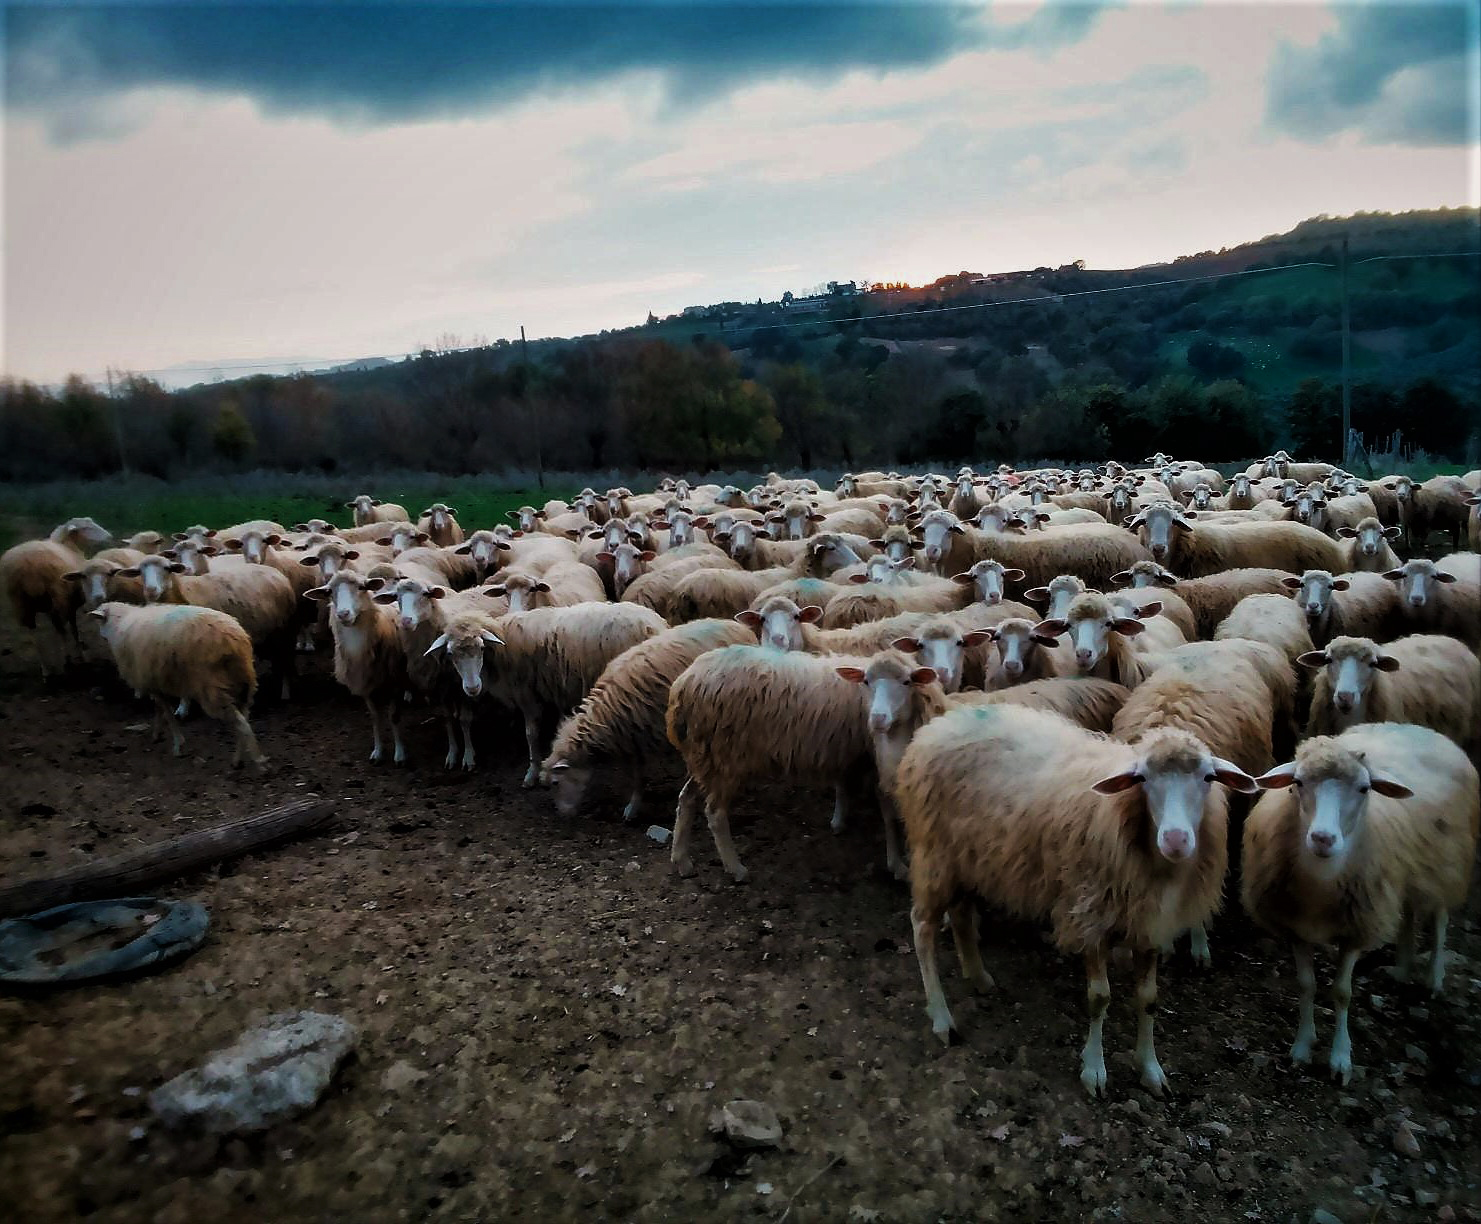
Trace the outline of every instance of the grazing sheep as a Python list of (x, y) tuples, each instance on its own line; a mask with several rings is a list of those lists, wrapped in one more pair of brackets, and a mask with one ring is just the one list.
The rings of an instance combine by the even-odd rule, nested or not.
[(1338, 636), (1362, 637), (1385, 641), (1399, 631), (1401, 616), (1396, 586), (1377, 574), (1357, 572), (1338, 578), (1323, 570), (1308, 570), (1299, 578), (1287, 577), (1283, 583), (1292, 593), (1295, 605), (1304, 613), (1311, 641), (1315, 647), (1322, 647)]
[(1402, 534), (1399, 527), (1384, 527), (1377, 517), (1365, 517), (1353, 526), (1339, 526), (1334, 534), (1341, 543), (1344, 561), (1340, 572), (1353, 573), (1357, 572), (1380, 573), (1398, 567), (1401, 563), (1388, 542)]
[(153, 700), (156, 711), (153, 734), (159, 739), (162, 723), (170, 728), (173, 755), (182, 756), (184, 738), (174, 714), (173, 703), (193, 702), (208, 716), (230, 726), (234, 734), (233, 768), (239, 767), (244, 757), (260, 771), (266, 763), (246, 717), (256, 689), (251, 640), (235, 618), (211, 609), (185, 606), (141, 607), (110, 601), (88, 613), (100, 622), (100, 635), (108, 647), (123, 682), (132, 690)]
[(1284, 583), (1293, 574), (1281, 569), (1246, 567), (1195, 579), (1178, 581), (1173, 591), (1187, 604), (1193, 615), (1198, 637), (1211, 638), (1217, 627), (1241, 600), (1251, 594), (1264, 593), (1279, 594), (1286, 590)]
[(54, 529), (47, 539), (22, 542), (0, 555), (0, 578), (18, 623), (32, 634), (44, 680), (52, 669), (37, 626), (38, 615), (44, 615), (52, 626), (61, 645), (60, 667), (65, 668), (74, 649), (80, 659), (82, 651), (76, 620), (82, 601), (81, 587), (66, 576), (79, 570), (85, 559), (84, 548), (106, 545), (111, 536), (90, 517), (74, 517)]
[(441, 502), (433, 504), (421, 512), (417, 524), (417, 531), (427, 533), (433, 545), (440, 548), (451, 547), (462, 543), (464, 539), (464, 531), (456, 520), (457, 511)]
[(1109, 995), (1106, 967), (1110, 943), (1126, 942), (1135, 952), (1139, 1025), (1136, 1055), (1143, 1085), (1159, 1095), (1167, 1083), (1152, 1042), (1157, 950), (1180, 931), (1205, 923), (1219, 907), (1226, 863), (1226, 800), (1210, 783), (1250, 792), (1254, 781), (1184, 731), (1156, 730), (1134, 745), (1122, 745), (1038, 710), (977, 706), (948, 712), (918, 731), (899, 768), (896, 794), (911, 851), (912, 927), (934, 1033), (946, 1042), (954, 1029), (936, 967), (935, 939), (947, 911), (965, 976), (981, 991), (993, 988), (981, 961), (975, 896), (1021, 919), (1050, 921), (1058, 948), (1085, 956), (1091, 1020), (1081, 1062), (1081, 1082), (1094, 1096), (1103, 1093), (1106, 1081), (1101, 1032)]
[(1398, 586), (1401, 622), (1412, 631), (1443, 633), (1459, 638), (1474, 647), (1481, 647), (1481, 588), (1439, 568), (1435, 562), (1422, 558), (1414, 558), (1382, 576)]
[(1356, 727), (1339, 736), (1311, 738), (1300, 746), (1295, 760), (1272, 769), (1256, 781), (1267, 790), (1248, 816), (1243, 834), (1242, 903), (1254, 922), (1292, 946), (1300, 992), (1300, 1017), (1290, 1056), (1295, 1063), (1308, 1063), (1315, 1039), (1314, 945), (1335, 945), (1339, 961), (1332, 988), (1336, 1025), (1328, 1063), (1331, 1074), (1346, 1085), (1353, 1070), (1348, 1020), (1354, 967), (1361, 953), (1398, 941), (1396, 977), (1407, 981), (1412, 970), (1418, 923), (1430, 924), (1435, 940), (1428, 985), (1436, 995), (1443, 989), (1448, 912), (1465, 903), (1478, 834), (1480, 778), (1463, 752), (1436, 733), (1416, 726), (1383, 723)]
[(120, 578), (140, 578), (145, 604), (186, 605), (213, 608), (233, 616), (247, 632), (256, 650), (272, 663), (280, 685), (282, 700), (289, 699), (291, 680), (296, 670), (295, 649), (298, 624), (298, 599), (288, 579), (274, 569), (263, 566), (246, 566), (198, 575), (186, 574), (186, 565), (163, 556), (148, 556), (117, 573)]
[(362, 493), (345, 505), (353, 510), (354, 526), (361, 527), (371, 524), (408, 521), (410, 517), (404, 506), (394, 503), (387, 503)]
[(1420, 634), (1402, 638), (1382, 646), (1365, 637), (1334, 637), (1323, 650), (1310, 652), (1299, 659), (1303, 665), (1319, 671), (1312, 693), (1307, 736), (1338, 734), (1358, 724), (1373, 722), (1411, 723), (1427, 727), (1451, 739), (1470, 752), (1481, 748), (1481, 661), (1458, 640), (1446, 636)]
[(753, 644), (754, 638), (746, 627), (727, 620), (702, 620), (666, 630), (627, 649), (610, 662), (575, 713), (563, 720), (541, 769), (541, 782), (554, 787), (555, 804), (562, 815), (574, 815), (583, 803), (594, 767), (614, 766), (625, 770), (631, 782), (631, 796), (623, 812), (623, 820), (634, 820), (643, 806), (643, 787), (656, 764), (673, 758), (665, 727), (669, 694), (673, 682), (703, 653), (726, 646)]
[(672, 685), (667, 716), (667, 737), (684, 758), (689, 778), (678, 799), (670, 860), (681, 876), (694, 874), (689, 842), (696, 812), (702, 803), (724, 869), (739, 883), (749, 874), (737, 856), (729, 831), (729, 812), (745, 781), (759, 777), (835, 787), (836, 799), (832, 828), (841, 832), (847, 816), (847, 786), (868, 766), (872, 754), (863, 690), (838, 675), (836, 667), (868, 667), (868, 659), (834, 655), (823, 657), (759, 646), (730, 646), (701, 655)]
[(1341, 551), (1335, 541), (1311, 528), (1296, 522), (1195, 523), (1172, 503), (1157, 503), (1138, 512), (1126, 525), (1135, 528), (1154, 560), (1185, 576), (1195, 578), (1218, 574), (1235, 568), (1267, 565), (1298, 573), (1309, 568), (1324, 568), (1335, 572), (1341, 561)]
[(1256, 594), (1245, 597), (1216, 628), (1213, 640), (1242, 639), (1266, 643), (1281, 651), (1294, 667), (1298, 658), (1314, 648), (1305, 612), (1284, 594)]

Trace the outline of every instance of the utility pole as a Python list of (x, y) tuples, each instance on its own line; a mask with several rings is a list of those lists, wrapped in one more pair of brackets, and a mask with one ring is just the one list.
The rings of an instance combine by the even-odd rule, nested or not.
[(532, 379), (529, 362), (525, 328), (522, 324), (520, 328), (522, 361), (524, 375), (522, 386), (531, 427), (531, 433), (534, 438), (538, 485), (543, 493), (545, 489), (543, 463), (542, 429), (531, 396)]
[(1351, 403), (1350, 348), (1350, 307), (1348, 238), (1345, 233), (1342, 238), (1340, 267), (1341, 277), (1342, 381), (1341, 385), (1342, 423), (1341, 463), (1344, 470), (1348, 468), (1350, 452)]
[(108, 366), (106, 373), (109, 400), (120, 464), (121, 474), (125, 476), (131, 475), (126, 454), (124, 435), (120, 410), (115, 388), (115, 372), (113, 366)]

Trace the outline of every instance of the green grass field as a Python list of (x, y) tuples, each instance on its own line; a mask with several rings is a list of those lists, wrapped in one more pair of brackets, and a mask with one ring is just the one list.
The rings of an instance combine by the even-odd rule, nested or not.
[(220, 527), (255, 518), (267, 518), (289, 526), (309, 518), (323, 518), (342, 526), (352, 525), (352, 512), (343, 504), (358, 491), (373, 489), (376, 496), (402, 504), (413, 516), (435, 500), (454, 506), (466, 531), (508, 522), (507, 513), (525, 503), (539, 505), (553, 497), (572, 497), (577, 489), (513, 490), (491, 488), (483, 478), (428, 478), (423, 482), (384, 486), (370, 480), (362, 484), (345, 483), (336, 492), (323, 477), (304, 477), (302, 487), (314, 490), (295, 492), (292, 476), (264, 476), (172, 485), (154, 481), (73, 482), (28, 488), (16, 486), (0, 488), (0, 550), (23, 539), (38, 537), (73, 515), (90, 515), (119, 538), (149, 528), (168, 534), (197, 523)]

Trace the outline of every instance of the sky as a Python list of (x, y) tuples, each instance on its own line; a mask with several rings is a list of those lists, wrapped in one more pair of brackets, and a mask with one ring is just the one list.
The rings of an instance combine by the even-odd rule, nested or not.
[(751, 3), (567, 4), (214, 3), (5, 5), (0, 370), (46, 382), (110, 367), (147, 373), (192, 360), (228, 363), (235, 374), (290, 357), (333, 359), (406, 352), (442, 337), (580, 335), (719, 300), (769, 300), (837, 278), (924, 282), (961, 270), (988, 272), (1083, 260), (1095, 268), (1131, 267), (1277, 233), (1312, 215), (1481, 203), (1476, 2), (1423, 3), (1063, 4)]

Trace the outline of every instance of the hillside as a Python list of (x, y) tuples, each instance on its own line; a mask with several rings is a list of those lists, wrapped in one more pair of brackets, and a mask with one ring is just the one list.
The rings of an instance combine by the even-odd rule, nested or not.
[(1474, 209), (1310, 219), (1286, 233), (1141, 269), (1093, 270), (1079, 264), (992, 273), (959, 272), (920, 287), (837, 285), (818, 297), (694, 308), (680, 316), (593, 336), (532, 341), (527, 353), (508, 343), (295, 377), (258, 376), (171, 392), (143, 378), (128, 379), (114, 404), (79, 379), (58, 392), (9, 383), (0, 406), (0, 473), (11, 479), (101, 475), (127, 466), (165, 477), (182, 470), (258, 467), (329, 472), (377, 467), (456, 472), (624, 467), (698, 470), (748, 465), (811, 466), (1058, 457), (1069, 460), (1165, 449), (1233, 459), (1284, 444), (1335, 458), (1339, 451), (1342, 289), (1339, 246), (1348, 237), (1354, 425), (1373, 446), (1399, 441), (1450, 461), (1473, 460), (1481, 440), (1481, 215)]

